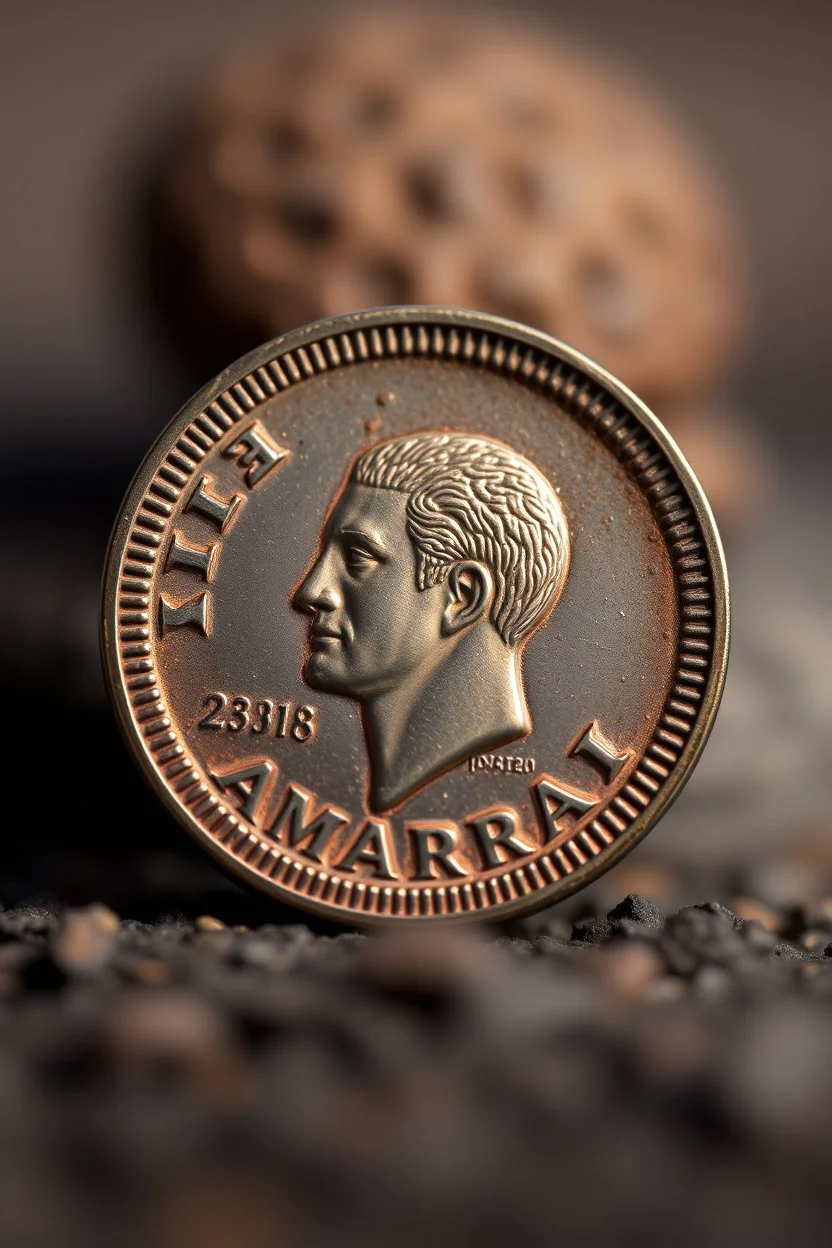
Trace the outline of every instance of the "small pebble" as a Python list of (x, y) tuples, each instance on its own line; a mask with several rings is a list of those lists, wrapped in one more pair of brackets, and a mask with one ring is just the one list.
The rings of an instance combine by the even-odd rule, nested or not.
[(93, 904), (82, 909), (66, 911), (62, 917), (57, 931), (52, 942), (53, 957), (62, 970), (77, 974), (93, 974), (109, 962), (116, 948), (120, 922), (119, 917), (106, 906)]
[(196, 919), (195, 924), (196, 930), (200, 932), (220, 932), (226, 930), (226, 926), (221, 920), (209, 915), (201, 915)]

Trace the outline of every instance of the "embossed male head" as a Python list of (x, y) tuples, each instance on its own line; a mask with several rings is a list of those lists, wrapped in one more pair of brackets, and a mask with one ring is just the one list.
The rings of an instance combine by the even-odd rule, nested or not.
[[(314, 564), (296, 591), (294, 605), (312, 616), (304, 678), (312, 687), (357, 698), (365, 706), (383, 707), (384, 750), (415, 732), (420, 716), (430, 718), (437, 755), (460, 757), (496, 735), (508, 740), (528, 730), (528, 716), (520, 682), (518, 658), (523, 643), (546, 618), (561, 593), (568, 567), (569, 541), (564, 511), (551, 485), (529, 461), (495, 439), (453, 433), (427, 432), (391, 438), (364, 452), (352, 465), (329, 513)], [(501, 726), (487, 727), (495, 715)]]

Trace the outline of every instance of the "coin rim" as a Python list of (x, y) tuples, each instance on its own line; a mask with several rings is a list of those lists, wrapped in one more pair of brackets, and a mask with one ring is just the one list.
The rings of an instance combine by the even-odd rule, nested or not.
[[(712, 511), (698, 480), (674, 439), (655, 415), (631, 390), (596, 362), (552, 336), (509, 319), (470, 310), (425, 306), (378, 308), (316, 321), (263, 343), (228, 366), (187, 401), (151, 445), (127, 489), (111, 533), (102, 583), (101, 653), (108, 696), (121, 730), (144, 778), (170, 812), (222, 868), (244, 883), (297, 908), (346, 925), (376, 926), (386, 924), (492, 922), (538, 911), (578, 891), (609, 870), (642, 840), (674, 802), (688, 780), (710, 735), (724, 687), (730, 644), (730, 600), (724, 552)], [(611, 845), (555, 882), (522, 896), (482, 908), (445, 915), (380, 915), (349, 909), (305, 895), (250, 868), (215, 839), (177, 798), (150, 759), (133, 719), (133, 712), (122, 677), (118, 632), (118, 589), (122, 556), (140, 504), (160, 465), (185, 428), (226, 390), (269, 361), (337, 333), (392, 325), (444, 326), (502, 336), (546, 353), (575, 369), (611, 395), (643, 426), (666, 456), (692, 506), (708, 556), (713, 596), (713, 626), (709, 673), (698, 716), (672, 770), (653, 799)]]

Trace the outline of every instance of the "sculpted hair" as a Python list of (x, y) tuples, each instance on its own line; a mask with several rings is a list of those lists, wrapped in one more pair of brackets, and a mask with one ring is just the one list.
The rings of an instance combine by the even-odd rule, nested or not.
[(511, 646), (531, 632), (549, 613), (561, 593), (569, 563), (569, 536), (563, 508), (551, 485), (529, 461), (496, 440), (458, 434), (428, 433), (394, 438), (374, 446), (356, 461), (350, 478), (359, 485), (398, 491), (407, 494), (407, 526), (417, 557), (417, 577), (420, 590), (442, 582), (454, 564), (468, 559), (484, 563), (492, 572), (496, 588), (489, 618), (503, 640)]

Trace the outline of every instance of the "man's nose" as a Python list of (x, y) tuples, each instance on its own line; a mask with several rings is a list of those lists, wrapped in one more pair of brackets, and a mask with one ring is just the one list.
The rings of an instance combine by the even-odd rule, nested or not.
[(325, 555), (321, 555), (298, 587), (293, 597), (293, 605), (298, 611), (313, 612), (317, 610), (334, 610), (339, 602), (331, 578), (327, 576), (326, 569), (327, 561)]

